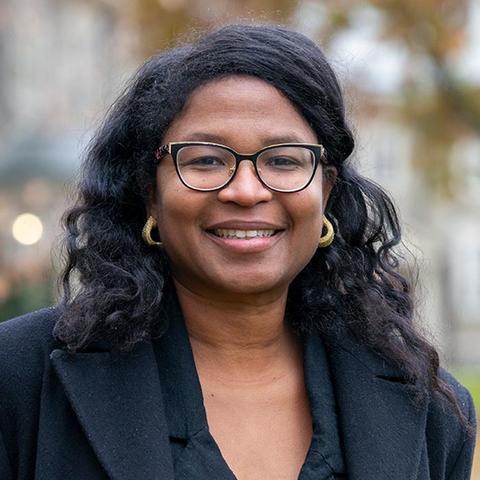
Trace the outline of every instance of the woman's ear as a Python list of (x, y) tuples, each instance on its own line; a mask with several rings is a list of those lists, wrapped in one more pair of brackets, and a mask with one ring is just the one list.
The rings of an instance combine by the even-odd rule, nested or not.
[(155, 219), (156, 217), (156, 193), (155, 189), (153, 185), (149, 185), (147, 189), (147, 200), (146, 207), (147, 217), (152, 215)]
[(332, 190), (335, 184), (338, 174), (338, 172), (336, 168), (332, 166), (325, 166), (323, 169), (323, 176), (322, 195), (323, 209), (325, 209)]

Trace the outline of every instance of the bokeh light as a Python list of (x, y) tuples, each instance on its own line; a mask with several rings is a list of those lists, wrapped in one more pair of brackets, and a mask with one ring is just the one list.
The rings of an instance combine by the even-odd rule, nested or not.
[(12, 235), (16, 241), (24, 245), (32, 245), (38, 242), (42, 236), (43, 232), (43, 225), (39, 217), (30, 213), (24, 213), (18, 216), (17, 216), (12, 226)]

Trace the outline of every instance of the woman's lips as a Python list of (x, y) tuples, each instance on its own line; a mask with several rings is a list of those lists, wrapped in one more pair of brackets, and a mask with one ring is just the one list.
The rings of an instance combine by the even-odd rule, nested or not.
[[(268, 230), (260, 229), (255, 229), (243, 230), (245, 232), (245, 238), (237, 238), (243, 234), (241, 234), (242, 230), (236, 229), (224, 229), (206, 230), (205, 232), (209, 239), (219, 246), (227, 250), (238, 253), (256, 253), (266, 250), (276, 244), (283, 236), (285, 230), (274, 230), (274, 234), (267, 236), (258, 235), (252, 236), (252, 232), (261, 230), (260, 234)], [(231, 232), (229, 231), (235, 232), (234, 236), (230, 235), (225, 235), (219, 236), (218, 233), (224, 234), (228, 233), (226, 231)], [(247, 237), (247, 233), (249, 233), (250, 237)]]
[(221, 238), (251, 239), (261, 237), (270, 237), (274, 235), (278, 230), (272, 229), (250, 229), (246, 230), (242, 229), (221, 229), (219, 228), (209, 232)]

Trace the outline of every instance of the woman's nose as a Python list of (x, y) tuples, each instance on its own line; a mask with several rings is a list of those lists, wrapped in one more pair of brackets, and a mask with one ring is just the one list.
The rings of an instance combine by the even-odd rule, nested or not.
[(223, 202), (233, 202), (243, 206), (252, 206), (259, 203), (268, 201), (272, 199), (272, 191), (263, 185), (256, 174), (255, 168), (252, 162), (244, 160), (239, 165), (233, 179), (229, 184), (218, 192), (218, 199)]

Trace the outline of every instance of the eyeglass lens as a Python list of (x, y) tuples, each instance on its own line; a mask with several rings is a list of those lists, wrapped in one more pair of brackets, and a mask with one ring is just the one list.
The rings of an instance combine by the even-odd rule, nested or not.
[[(236, 159), (233, 153), (219, 146), (203, 145), (192, 145), (183, 147), (178, 151), (176, 160), (179, 173), (185, 183), (193, 188), (203, 190), (219, 188), (227, 183), (234, 174), (236, 166)], [(310, 149), (300, 146), (279, 146), (264, 151), (257, 157), (257, 171), (262, 181), (274, 190), (287, 191), (303, 188), (310, 180), (315, 169), (315, 155)]]

